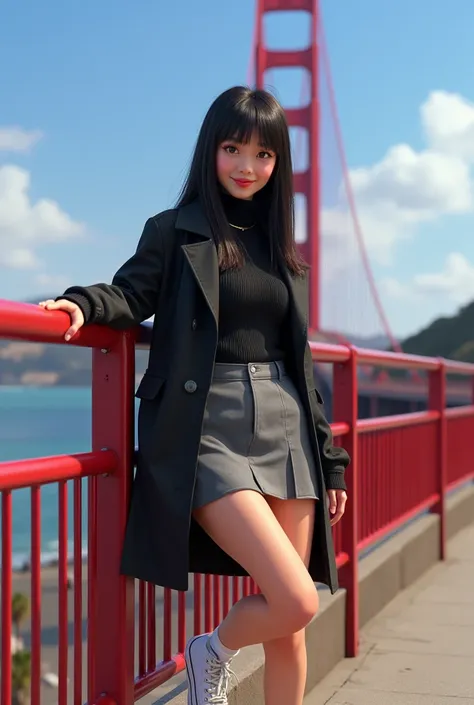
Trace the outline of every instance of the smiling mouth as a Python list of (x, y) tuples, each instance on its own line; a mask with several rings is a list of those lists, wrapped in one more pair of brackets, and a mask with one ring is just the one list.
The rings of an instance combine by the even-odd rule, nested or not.
[(234, 181), (236, 183), (239, 185), (243, 185), (247, 186), (252, 184), (256, 181), (252, 180), (244, 179), (236, 179), (232, 177), (231, 177)]

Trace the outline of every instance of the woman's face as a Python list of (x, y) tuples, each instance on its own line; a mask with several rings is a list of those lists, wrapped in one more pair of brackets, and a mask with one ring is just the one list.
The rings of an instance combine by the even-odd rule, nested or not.
[(218, 147), (216, 165), (218, 179), (223, 188), (231, 195), (237, 198), (249, 200), (268, 183), (276, 163), (276, 154), (263, 148), (259, 143), (257, 135), (253, 135), (248, 144), (242, 144), (232, 140), (225, 141)]

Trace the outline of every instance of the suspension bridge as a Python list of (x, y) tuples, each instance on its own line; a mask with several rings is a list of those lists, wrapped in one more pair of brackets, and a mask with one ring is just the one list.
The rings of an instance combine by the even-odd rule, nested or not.
[[(260, 87), (276, 86), (280, 70), (295, 70), (301, 80), (299, 104), (286, 107), (294, 153), (298, 243), (311, 268), (310, 335), (316, 373), (326, 394), (335, 442), (345, 445), (352, 459), (347, 475), (349, 501), (344, 520), (334, 528), (334, 541), (342, 589), (332, 601), (322, 592), (323, 611), (309, 628), (309, 682), (312, 687), (344, 656), (356, 659), (361, 653), (361, 628), (396, 595), (447, 554), (448, 540), (472, 520), (474, 506), (471, 438), (474, 434), (473, 365), (404, 354), (385, 314), (372, 271), (346, 161), (322, 19), (315, 0), (258, 0), (248, 81)], [(82, 329), (71, 344), (93, 349), (92, 442), (90, 452), (0, 463), (1, 519), (1, 705), (11, 705), (14, 691), (11, 599), (20, 582), (32, 600), (28, 639), (31, 656), (31, 705), (47, 704), (130, 705), (136, 701), (153, 702), (159, 695), (183, 703), (180, 686), (185, 642), (190, 635), (214, 628), (235, 601), (258, 590), (250, 579), (203, 575), (190, 575), (190, 591), (178, 593), (119, 576), (119, 564), (134, 465), (133, 393), (136, 348), (149, 346), (151, 329), (144, 324), (139, 330), (123, 333), (93, 326)], [(69, 317), (59, 312), (50, 316), (37, 306), (2, 300), (0, 304), (0, 338), (62, 345)], [(31, 557), (26, 571), (20, 577), (12, 568), (13, 493), (27, 489), (31, 497)], [(48, 484), (58, 487), (58, 559), (47, 573), (41, 564), (42, 496)], [(302, 13), (306, 36), (288, 37), (293, 45), (273, 49), (265, 32), (269, 20), (277, 14), (283, 22), (288, 13)], [(57, 689), (52, 696), (44, 684), (45, 666), (57, 672)], [(257, 666), (248, 663), (241, 680), (252, 679), (261, 664), (254, 655)], [(253, 697), (245, 690), (246, 703), (261, 702), (257, 686)], [(367, 342), (376, 338), (384, 342), (374, 349)], [(314, 644), (325, 644), (324, 658)], [(44, 636), (54, 630), (53, 643)], [(87, 539), (86, 558), (81, 547)]]

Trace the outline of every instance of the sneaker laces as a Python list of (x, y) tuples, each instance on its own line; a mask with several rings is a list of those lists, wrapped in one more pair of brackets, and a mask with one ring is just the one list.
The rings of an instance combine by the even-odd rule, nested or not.
[(205, 701), (211, 705), (228, 705), (228, 701), (227, 696), (231, 679), (238, 681), (236, 674), (231, 669), (228, 662), (223, 662), (211, 655), (207, 660), (206, 677), (206, 681), (208, 685), (207, 691), (208, 695)]

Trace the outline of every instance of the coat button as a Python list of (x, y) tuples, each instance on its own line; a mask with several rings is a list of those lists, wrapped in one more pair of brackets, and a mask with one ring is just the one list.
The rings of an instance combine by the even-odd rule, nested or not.
[(192, 324), (192, 329), (194, 332), (197, 328), (197, 320), (195, 319), (193, 319)]
[(188, 393), (194, 393), (197, 389), (197, 383), (193, 380), (189, 380), (185, 382), (184, 387), (185, 391)]

